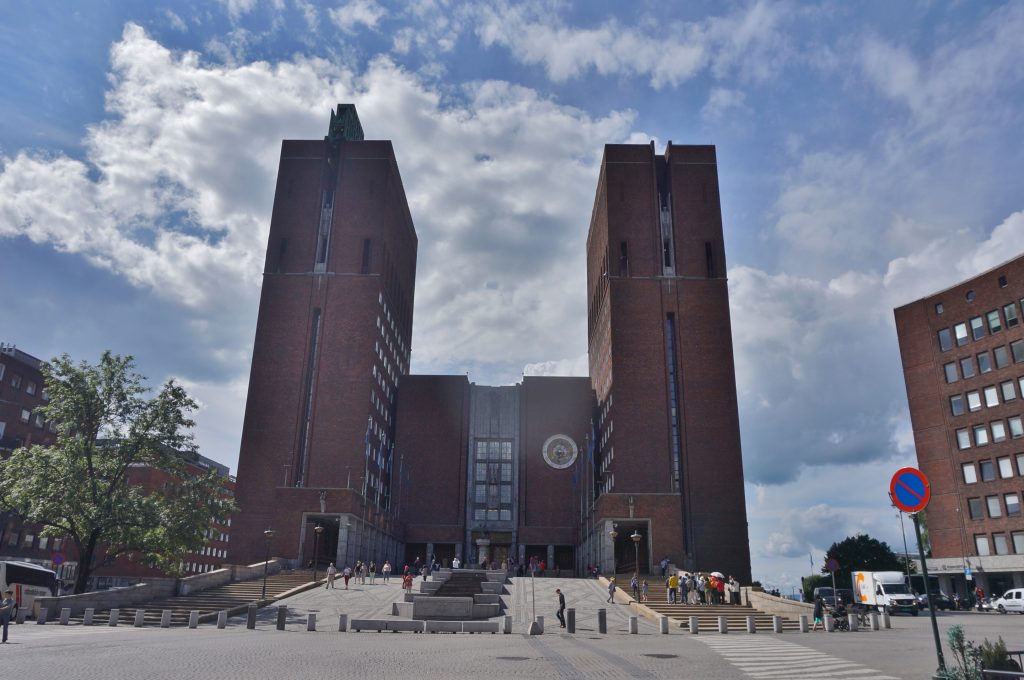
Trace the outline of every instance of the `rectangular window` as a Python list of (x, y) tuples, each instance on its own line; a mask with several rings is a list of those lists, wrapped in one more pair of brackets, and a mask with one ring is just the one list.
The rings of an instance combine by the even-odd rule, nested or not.
[(1000, 346), (993, 349), (996, 368), (1004, 368), (1010, 364), (1009, 354), (1007, 350), (1006, 346)]
[(987, 313), (987, 320), (991, 333), (996, 333), (1002, 330), (1000, 315), (998, 310), (993, 310)]
[(474, 520), (482, 520), (486, 519), (486, 510), (482, 508), (475, 508), (474, 511)]
[(956, 431), (957, 444), (959, 449), (962, 450), (970, 448), (971, 445), (968, 430), (964, 429), (961, 429)]
[(997, 388), (994, 386), (989, 386), (984, 388), (984, 392), (986, 407), (991, 408), (995, 407), (999, 405)]
[(21, 412), (20, 419), (22, 423), (29, 423), (31, 418), (31, 414), (30, 410), (26, 409), (22, 409)]
[(979, 392), (975, 391), (967, 392), (967, 401), (969, 410), (973, 412), (981, 410), (981, 397)]
[(951, 362), (944, 365), (944, 369), (945, 377), (947, 384), (953, 383), (958, 380), (958, 375), (956, 366), (956, 362)]
[(25, 534), (23, 541), (23, 547), (28, 548), (33, 547), (35, 536), (32, 534)]
[(1024, 362), (1024, 341), (1018, 340), (1010, 343), (1010, 348), (1014, 362)]
[(1016, 456), (1017, 468), (1017, 472), (1019, 476), (1024, 476), (1024, 454), (1017, 454)]
[(970, 319), (971, 332), (974, 340), (978, 340), (986, 335), (984, 324), (982, 317), (975, 317)]
[(1004, 494), (1004, 500), (1006, 508), (1006, 515), (1012, 517), (1021, 515), (1021, 510), (1019, 496), (1017, 493)]
[(42, 429), (44, 425), (44, 418), (42, 414), (36, 414), (34, 420), (34, 427)]
[(953, 416), (959, 416), (965, 414), (965, 403), (962, 395), (954, 395), (950, 397), (950, 403), (951, 411)]
[(366, 238), (363, 242), (362, 254), (361, 271), (362, 274), (367, 274), (370, 272), (371, 260), (371, 239)]
[(973, 427), (975, 442), (976, 446), (986, 446), (989, 442), (989, 434), (986, 425), (982, 424), (983, 425), (977, 425)]
[(987, 535), (975, 535), (975, 542), (976, 552), (978, 556), (986, 556), (990, 555), (989, 543)]
[(1024, 554), (1024, 532), (1013, 532), (1012, 535), (1015, 553), (1020, 554)]
[(988, 352), (982, 352), (977, 355), (977, 361), (979, 373), (984, 374), (990, 372), (992, 369), (992, 365), (990, 356)]
[(1002, 420), (991, 422), (990, 424), (992, 435), (992, 440), (995, 444), (1006, 440), (1006, 429)]
[(11, 387), (15, 389), (20, 388), (22, 381), (22, 375), (16, 374), (12, 374), (11, 381)]
[(973, 378), (976, 374), (973, 357), (966, 357), (960, 360), (961, 368), (961, 373), (964, 379)]
[(1015, 416), (1008, 419), (1010, 434), (1012, 438), (1018, 438), (1024, 436), (1024, 423), (1022, 423), (1020, 416)]
[(1006, 555), (1009, 553), (1006, 535), (1002, 533), (993, 534), (993, 544), (996, 555)]
[(951, 331), (947, 328), (938, 330), (938, 337), (940, 345), (940, 350), (944, 352), (953, 348)]
[(1015, 303), (1009, 303), (1003, 307), (1003, 311), (1007, 328), (1011, 328), (1019, 324), (1019, 320)]
[(989, 517), (995, 519), (1002, 517), (1001, 503), (999, 497), (995, 495), (986, 496), (986, 503)]
[(940, 315), (944, 313), (944, 307), (942, 303), (941, 302), (935, 304), (935, 311), (937, 315)]
[(624, 277), (629, 277), (629, 268), (628, 245), (626, 241), (621, 241), (620, 244), (619, 269), (619, 276)]
[(1000, 387), (1001, 389), (1003, 401), (1006, 402), (1016, 399), (1015, 383), (1012, 380), (1001, 383)]
[(487, 503), (487, 484), (477, 484), (475, 490), (475, 503)]
[(962, 465), (964, 484), (973, 484), (977, 482), (977, 475), (975, 467), (973, 463), (966, 463)]
[(983, 482), (993, 481), (995, 478), (995, 473), (994, 466), (991, 460), (983, 460), (978, 462), (981, 480)]
[(959, 323), (954, 326), (954, 331), (957, 346), (961, 346), (966, 345), (969, 341), (967, 329), (967, 325), (964, 323)]
[(1009, 457), (1002, 457), (997, 460), (1000, 476), (1000, 477), (1004, 479), (1013, 477), (1012, 465)]
[(982, 499), (980, 498), (970, 498), (968, 501), (969, 517), (973, 520), (977, 520), (984, 519), (984, 513)]
[(37, 386), (35, 382), (29, 381), (26, 386), (26, 393), (29, 395), (36, 395)]
[(511, 521), (511, 509), (500, 509), (500, 519), (503, 521)]
[(717, 274), (715, 265), (714, 250), (711, 242), (705, 242), (705, 250), (706, 264), (707, 278), (716, 278)]

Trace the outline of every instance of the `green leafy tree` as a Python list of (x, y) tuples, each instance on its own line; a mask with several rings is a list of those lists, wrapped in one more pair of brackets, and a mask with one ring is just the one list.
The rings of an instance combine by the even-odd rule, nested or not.
[[(835, 575), (835, 580), (837, 588), (851, 588), (852, 571), (906, 571), (906, 562), (894, 553), (887, 544), (862, 533), (832, 544), (825, 556), (825, 566), (822, 567), (821, 574), (828, 574), (827, 563), (830, 558), (834, 558), (840, 566)], [(910, 572), (914, 572), (912, 563)]]
[[(802, 578), (802, 584), (805, 602), (813, 602), (813, 592), (816, 587), (832, 587), (831, 575), (812, 575), (807, 577)], [(847, 587), (849, 586), (840, 585), (837, 578), (837, 587)]]
[[(236, 509), (214, 472), (196, 477), (185, 469), (186, 458), (195, 454), (189, 414), (197, 405), (175, 381), (169, 381), (150, 399), (144, 377), (135, 372), (134, 358), (113, 355), (107, 350), (96, 365), (75, 362), (66, 354), (41, 367), (49, 402), (38, 411), (57, 427), (56, 444), (17, 449), (5, 463), (0, 478), (0, 506), (16, 511), (26, 522), (43, 525), (41, 536), (66, 536), (75, 546), (80, 561), (74, 592), (83, 592), (93, 569), (125, 555), (177, 575), (183, 556), (205, 544), (204, 534), (215, 518), (224, 518)], [(147, 491), (131, 483), (131, 471), (144, 466), (164, 473), (169, 481), (160, 488)]]

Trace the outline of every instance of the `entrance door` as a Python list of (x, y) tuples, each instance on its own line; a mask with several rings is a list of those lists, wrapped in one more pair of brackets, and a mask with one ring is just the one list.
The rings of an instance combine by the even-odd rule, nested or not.
[[(340, 526), (338, 517), (323, 517), (307, 516), (305, 525), (302, 562), (306, 566), (311, 568), (315, 564), (318, 569), (324, 568), (336, 559)], [(318, 534), (316, 529), (319, 525), (323, 529)]]

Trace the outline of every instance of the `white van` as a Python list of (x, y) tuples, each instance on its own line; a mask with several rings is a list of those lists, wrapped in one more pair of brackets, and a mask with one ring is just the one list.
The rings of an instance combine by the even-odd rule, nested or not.
[(1019, 614), (1024, 614), (1024, 588), (1018, 588), (1006, 591), (1002, 596), (993, 602), (993, 608), (1000, 613), (1015, 612)]
[(919, 612), (918, 602), (906, 585), (905, 576), (902, 572), (880, 572), (856, 571), (851, 574), (854, 593), (855, 606), (859, 608), (876, 608), (879, 612), (884, 611), (891, 613), (902, 611), (917, 616)]

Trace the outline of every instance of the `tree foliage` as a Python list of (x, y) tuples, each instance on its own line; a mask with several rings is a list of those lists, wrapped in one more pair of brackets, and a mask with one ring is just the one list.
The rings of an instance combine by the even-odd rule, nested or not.
[[(171, 379), (150, 399), (144, 377), (135, 372), (134, 358), (113, 355), (107, 350), (96, 365), (75, 362), (66, 354), (41, 367), (49, 402), (38, 411), (57, 428), (56, 444), (17, 449), (5, 463), (0, 480), (0, 506), (14, 510), (27, 522), (44, 525), (41, 536), (67, 536), (78, 551), (79, 565), (74, 592), (83, 592), (93, 569), (124, 554), (175, 575), (185, 555), (204, 546), (205, 533), (215, 518), (223, 518), (237, 508), (224, 494), (221, 480), (213, 471), (199, 477), (186, 472), (185, 459), (195, 454), (189, 414), (197, 404)], [(160, 488), (145, 490), (131, 483), (131, 472), (148, 468), (165, 475), (168, 482)]]
[[(852, 571), (905, 571), (907, 566), (903, 558), (896, 555), (886, 543), (862, 533), (832, 544), (825, 556), (825, 565), (821, 570), (821, 574), (829, 574), (827, 567), (828, 560), (833, 557), (840, 565), (834, 576), (837, 588), (850, 588)], [(916, 571), (911, 562), (911, 572)]]

